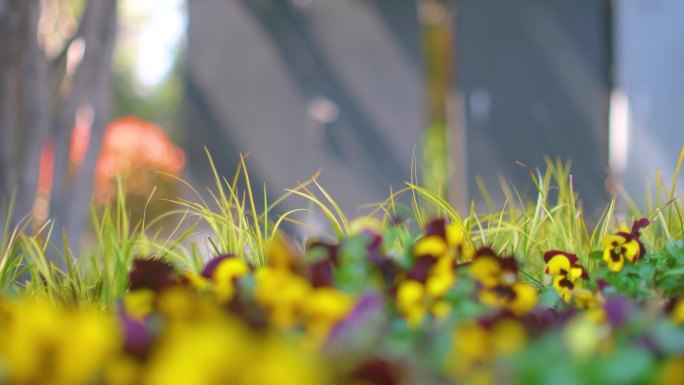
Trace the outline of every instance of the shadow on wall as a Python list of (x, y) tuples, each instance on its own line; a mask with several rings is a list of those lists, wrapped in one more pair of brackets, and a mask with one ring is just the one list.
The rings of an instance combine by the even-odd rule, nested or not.
[(359, 205), (384, 199), (390, 194), (390, 185), (399, 190), (410, 177), (411, 161), (423, 124), (422, 79), (418, 42), (419, 32), (415, 0), (399, 0), (391, 10), (381, 2), (342, 2), (330, 0), (312, 2), (271, 0), (259, 1), (242, 0), (235, 2), (189, 2), (188, 65), (186, 81), (188, 125), (187, 147), (191, 166), (196, 172), (205, 169), (202, 147), (207, 144), (223, 175), (232, 175), (239, 161), (239, 153), (249, 153), (250, 172), (260, 183), (265, 182), (274, 195), (322, 170), (320, 180), (347, 213), (355, 213)]

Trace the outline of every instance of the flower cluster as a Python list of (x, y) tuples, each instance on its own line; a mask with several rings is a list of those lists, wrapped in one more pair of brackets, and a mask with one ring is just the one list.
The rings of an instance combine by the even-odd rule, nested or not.
[(513, 257), (500, 257), (492, 250), (488, 248), (482, 248), (477, 251), (473, 260), (469, 267), (470, 276), (478, 283), (477, 296), (482, 303), (506, 310), (517, 316), (524, 315), (533, 309), (537, 302), (538, 293), (536, 288), (527, 283), (523, 282), (519, 279), (517, 263)]
[[(214, 256), (196, 269), (183, 269), (156, 257), (133, 260), (125, 294), (113, 307), (57, 304), (47, 300), (0, 297), (0, 383), (14, 385), (44, 384), (55, 385), (157, 385), (173, 383), (209, 384), (398, 385), (413, 383), (547, 383), (560, 373), (576, 383), (679, 383), (684, 376), (681, 366), (684, 355), (684, 292), (676, 272), (683, 264), (684, 244), (674, 243), (666, 253), (643, 255), (639, 231), (646, 223), (638, 220), (631, 232), (619, 231), (608, 244), (610, 260), (641, 261), (638, 266), (614, 272), (613, 265), (581, 263), (579, 256), (559, 249), (544, 252), (544, 271), (530, 272), (526, 261), (480, 245), (477, 249), (460, 222), (437, 219), (427, 224), (421, 234), (399, 223), (394, 234), (367, 221), (354, 223), (349, 236), (337, 242), (311, 240), (299, 248), (276, 234), (265, 247), (266, 263), (257, 266), (229, 253)], [(651, 304), (637, 296), (644, 286), (654, 300)], [(549, 287), (538, 290), (536, 277), (544, 276)], [(603, 260), (603, 250), (588, 255)], [(658, 281), (669, 291), (659, 290)]]
[(443, 298), (456, 281), (455, 269), (457, 262), (472, 259), (472, 245), (459, 223), (446, 224), (444, 219), (437, 219), (428, 224), (424, 235), (414, 243), (412, 252), (414, 259), (413, 266), (405, 273), (403, 281), (398, 285), (396, 299), (398, 312), (404, 316), (411, 327), (418, 327), (427, 313), (437, 318), (444, 318), (451, 312), (451, 306)]

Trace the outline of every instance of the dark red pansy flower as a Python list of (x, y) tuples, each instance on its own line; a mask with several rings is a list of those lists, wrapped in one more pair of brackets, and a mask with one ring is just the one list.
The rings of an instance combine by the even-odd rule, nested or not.
[(493, 289), (494, 293), (496, 293), (499, 298), (502, 298), (513, 301), (517, 296), (516, 292), (514, 291), (510, 285), (498, 285)]
[(368, 251), (379, 251), (382, 245), (383, 239), (384, 238), (380, 235), (369, 231), (366, 231), (368, 236), (370, 237), (370, 241), (367, 247)]
[(324, 258), (329, 261), (336, 265), (337, 265), (339, 257), (338, 255), (340, 246), (336, 243), (329, 243), (319, 240), (315, 240), (309, 244), (308, 249), (312, 250), (316, 248), (322, 248), (325, 252)]
[(422, 283), (426, 282), (429, 275), (431, 269), (436, 262), (435, 258), (422, 257), (424, 258), (417, 258), (414, 263), (412, 267), (406, 273), (406, 280), (414, 280)]
[(376, 385), (400, 385), (399, 376), (395, 367), (385, 359), (379, 358), (372, 358), (361, 365), (349, 376), (353, 383), (359, 382)]
[(396, 276), (400, 270), (394, 261), (388, 258), (385, 258), (380, 261), (376, 263), (374, 263), (375, 265), (382, 275), (384, 280), (387, 285), (391, 285), (394, 281)]
[(382, 245), (383, 239), (381, 235), (373, 234), (370, 242), (367, 247), (367, 260), (381, 273), (386, 284), (391, 284), (399, 271), (399, 267), (395, 263), (395, 262), (382, 252)]
[(406, 221), (406, 219), (399, 215), (393, 215), (390, 219), (390, 223), (395, 226), (398, 226), (402, 224)]
[(477, 323), (485, 329), (490, 330), (498, 322), (503, 319), (508, 318), (515, 318), (509, 313), (505, 311), (501, 311), (491, 315), (485, 316), (478, 319)]
[(640, 235), (640, 230), (650, 224), (650, 221), (646, 218), (642, 218), (634, 222), (631, 231), (631, 235), (638, 238)]
[(432, 235), (434, 235), (446, 239), (446, 220), (443, 218), (437, 218), (426, 224), (424, 233), (426, 237)]
[(631, 231), (631, 235), (636, 238), (637, 242), (638, 242), (640, 251), (639, 258), (644, 256), (646, 253), (645, 247), (640, 238), (640, 230), (650, 224), (649, 220), (645, 218), (641, 218), (633, 223)]
[(663, 309), (665, 313), (669, 314), (673, 312), (679, 301), (680, 301), (681, 297), (671, 297), (673, 298), (668, 298)]
[(506, 257), (504, 256), (505, 257), (500, 257), (500, 264), (502, 268), (503, 271), (514, 273), (517, 275), (518, 269), (517, 262), (515, 258), (511, 256)]
[(573, 308), (567, 308), (560, 312), (554, 309), (540, 309), (526, 314), (519, 319), (526, 325), (528, 329), (533, 335), (537, 335), (550, 328), (557, 327), (562, 325), (573, 319), (577, 312), (577, 310)]
[(492, 257), (496, 259), (503, 272), (508, 272), (517, 274), (518, 270), (517, 261), (513, 256), (499, 255), (492, 249), (488, 247), (482, 247), (475, 251), (474, 259), (485, 257)]
[(158, 291), (174, 283), (175, 281), (175, 268), (170, 264), (158, 259), (134, 259), (133, 266), (129, 274), (129, 290), (135, 290), (145, 288), (150, 289), (154, 291)]
[(314, 288), (329, 286), (333, 286), (333, 265), (330, 261), (326, 260), (321, 260), (311, 264), (309, 267), (310, 275), (310, 280)]

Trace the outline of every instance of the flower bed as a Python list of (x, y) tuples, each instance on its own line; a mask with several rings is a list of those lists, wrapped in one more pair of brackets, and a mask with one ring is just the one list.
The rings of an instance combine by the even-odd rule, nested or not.
[(649, 219), (639, 219), (601, 237), (598, 249), (577, 255), (571, 250), (547, 250), (537, 255), (508, 255), (474, 239), (461, 220), (434, 219), (416, 231), (400, 222), (382, 225), (367, 219), (351, 223), (349, 232), (338, 241), (311, 241), (298, 246), (275, 234), (265, 245), (266, 264), (253, 264), (231, 253), (212, 257), (199, 271), (185, 270), (159, 258), (139, 258), (132, 262), (125, 295), (112, 306), (58, 304), (49, 296), (5, 296), (0, 303), (0, 382), (11, 384), (443, 384), (619, 384), (684, 383), (684, 291), (684, 242), (668, 238), (659, 249), (651, 249), (641, 236), (649, 226)]

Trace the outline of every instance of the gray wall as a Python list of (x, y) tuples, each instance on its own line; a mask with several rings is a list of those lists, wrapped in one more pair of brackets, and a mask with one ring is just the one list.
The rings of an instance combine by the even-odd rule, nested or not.
[(647, 178), (654, 182), (656, 169), (662, 169), (664, 181), (671, 182), (679, 153), (684, 143), (684, 0), (616, 0), (615, 12), (616, 90), (624, 95), (626, 107), (621, 113), (625, 115), (621, 117), (625, 127), (616, 126), (617, 131), (627, 135), (617, 140), (618, 147), (613, 151), (618, 170), (630, 194), (637, 200), (642, 200)]
[(370, 0), (255, 0), (213, 1), (189, 0), (189, 13), (186, 100), (188, 124), (187, 145), (193, 169), (202, 181), (207, 181), (202, 146), (208, 144), (223, 174), (232, 175), (239, 159), (237, 154), (249, 152), (249, 170), (258, 187), (264, 181), (275, 196), (321, 170), (321, 182), (348, 213), (353, 214), (359, 205), (382, 200), (389, 196), (389, 186), (399, 189), (409, 177), (413, 148), (419, 145), (424, 116), (423, 79), (418, 43), (419, 32), (415, 0), (374, 1)]
[(501, 199), (498, 175), (502, 175), (528, 197), (534, 197), (535, 192), (527, 171), (514, 163), (518, 160), (529, 166), (544, 169), (544, 156), (573, 160), (573, 182), (589, 210), (594, 211), (605, 202), (604, 181), (607, 170), (610, 45), (609, 10), (605, 1), (593, 0), (458, 0), (456, 17), (457, 29), (457, 89), (463, 97), (469, 168), (468, 183), (471, 196), (480, 195), (474, 180), (477, 175), (481, 176), (494, 195)]
[[(190, 0), (186, 88), (188, 128), (187, 143), (191, 164), (202, 181), (210, 184), (201, 146), (208, 145), (224, 175), (232, 175), (240, 153), (250, 153), (249, 167), (256, 186), (265, 182), (274, 195), (321, 170), (321, 181), (348, 212), (354, 212), (358, 205), (386, 198), (391, 184), (396, 190), (408, 179), (412, 153), (419, 144), (424, 115), (423, 80), (419, 43), (419, 30), (415, 0), (252, 0), (218, 1)], [(544, 168), (544, 156), (572, 159), (574, 183), (589, 211), (597, 211), (606, 202), (605, 181), (609, 165), (608, 119), (611, 82), (625, 95), (628, 107), (626, 157), (620, 175), (631, 190), (640, 196), (644, 178), (663, 165), (665, 177), (670, 178), (684, 138), (684, 49), (680, 39), (684, 36), (684, 2), (677, 0), (617, 0), (612, 3), (604, 0), (456, 0), (456, 89), (463, 99), (468, 192), (471, 197), (479, 197), (474, 177), (480, 175), (493, 193), (499, 191), (497, 175), (503, 175), (527, 197), (535, 195), (527, 171), (515, 165), (517, 160), (533, 167)], [(615, 168), (615, 145), (611, 154)]]

